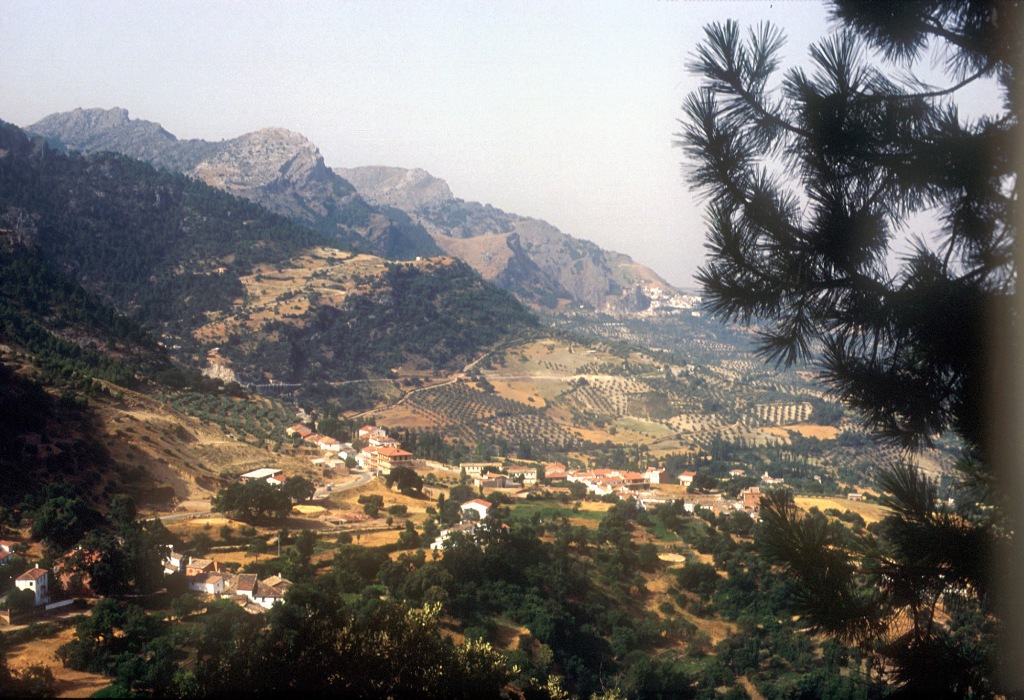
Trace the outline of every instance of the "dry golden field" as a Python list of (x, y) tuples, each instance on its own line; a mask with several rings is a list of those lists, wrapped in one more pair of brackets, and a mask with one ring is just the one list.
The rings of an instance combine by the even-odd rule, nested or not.
[(40, 666), (49, 667), (54, 677), (54, 697), (69, 698), (86, 698), (111, 685), (112, 680), (101, 675), (65, 668), (58, 660), (55, 654), (58, 647), (67, 642), (71, 641), (75, 633), (74, 627), (69, 627), (53, 637), (34, 639), (30, 642), (12, 646), (7, 651), (7, 662), (12, 671), (22, 670), (32, 666)]
[(848, 510), (858, 514), (868, 523), (881, 521), (889, 512), (878, 504), (854, 501), (839, 497), (827, 497), (795, 496), (795, 502), (800, 508), (809, 509), (816, 506), (819, 510), (824, 511), (830, 508), (834, 508), (842, 512)]

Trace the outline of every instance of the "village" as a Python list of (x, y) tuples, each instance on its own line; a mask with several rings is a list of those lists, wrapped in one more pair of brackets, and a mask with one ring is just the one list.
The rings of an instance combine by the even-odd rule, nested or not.
[[(472, 462), (450, 465), (415, 457), (382, 427), (373, 425), (360, 426), (351, 443), (318, 433), (304, 423), (297, 423), (285, 431), (295, 444), (316, 449), (315, 456), (309, 458), (311, 468), (322, 475), (309, 501), (322, 501), (333, 493), (375, 482), (392, 483), (400, 473), (415, 474), (422, 499), (449, 499), (456, 484), (476, 497), (459, 502), (457, 521), (439, 531), (432, 541), (422, 544), (436, 556), (442, 556), (446, 545), (456, 533), (474, 539), (479, 527), (494, 514), (494, 500), (509, 504), (540, 499), (610, 502), (632, 498), (643, 511), (681, 501), (685, 513), (744, 514), (758, 520), (763, 487), (784, 487), (784, 479), (762, 474), (759, 484), (741, 488), (734, 499), (718, 488), (702, 488), (698, 471), (687, 470), (670, 479), (663, 468), (649, 467), (642, 472), (608, 468), (574, 469), (560, 463)], [(262, 577), (208, 556), (166, 545), (159, 551), (164, 575), (183, 577), (187, 590), (209, 597), (229, 599), (251, 613), (264, 612), (283, 600), (294, 583), (280, 574)], [(77, 599), (97, 596), (80, 572), (82, 558), (99, 554), (76, 552), (68, 553), (55, 561), (51, 570), (32, 563), (14, 579), (14, 591), (30, 591), (35, 616), (70, 605)], [(238, 483), (260, 482), (284, 490), (290, 476), (278, 467), (262, 467), (239, 474)], [(15, 560), (14, 552), (29, 552), (28, 542), (0, 541), (0, 568)], [(355, 533), (371, 529), (371, 517), (357, 513), (336, 523)], [(13, 624), (10, 605), (0, 608), (0, 623)], [(745, 469), (729, 470), (729, 479), (746, 479)], [(849, 501), (863, 500), (863, 494), (852, 492), (847, 495)], [(61, 600), (51, 601), (53, 589), (63, 592)], [(67, 564), (75, 556), (78, 569)]]

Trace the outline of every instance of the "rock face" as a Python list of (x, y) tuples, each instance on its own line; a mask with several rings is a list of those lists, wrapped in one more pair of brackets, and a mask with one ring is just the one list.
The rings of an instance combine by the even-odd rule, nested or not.
[(447, 183), (443, 180), (434, 177), (422, 169), (409, 169), (379, 166), (366, 166), (354, 168), (334, 168), (334, 171), (354, 185), (363, 197), (379, 205), (394, 207), (409, 212), (436, 206), (455, 199)]
[(605, 250), (590, 242), (569, 236), (547, 222), (508, 213), (488, 205), (465, 201), (454, 197), (446, 183), (422, 170), (378, 167), (335, 169), (352, 183), (369, 203), (400, 208), (427, 230), (441, 249), (468, 262), (485, 278), (513, 292), (529, 303), (551, 308), (572, 304), (582, 304), (601, 311), (630, 312), (644, 310), (648, 302), (643, 290), (651, 287), (669, 291), (672, 287), (651, 270), (625, 255)]
[[(388, 239), (409, 234), (385, 219), (381, 221), (375, 208), (365, 202), (352, 185), (326, 167), (318, 148), (301, 135), (284, 129), (265, 129), (225, 141), (180, 140), (153, 122), (130, 119), (127, 110), (116, 108), (108, 110), (84, 108), (49, 116), (26, 129), (46, 138), (55, 145), (85, 152), (112, 151), (148, 162), (156, 167), (196, 177), (210, 185), (256, 202), (281, 215), (304, 222), (326, 233), (341, 245), (367, 248), (375, 252), (401, 249), (402, 245)], [(424, 231), (410, 256), (420, 255), (422, 249), (437, 250)]]
[(156, 167), (172, 171), (188, 173), (197, 164), (214, 153), (218, 144), (197, 140), (179, 140), (155, 122), (130, 119), (128, 111), (119, 107), (107, 110), (79, 108), (69, 112), (52, 114), (26, 129), (45, 137), (53, 144), (85, 152), (112, 151), (151, 163)]
[(333, 237), (340, 244), (364, 248), (394, 260), (445, 254), (463, 259), (481, 274), (531, 304), (552, 309), (582, 305), (604, 311), (637, 311), (646, 305), (645, 289), (673, 290), (657, 273), (621, 254), (603, 250), (593, 243), (569, 236), (548, 223), (456, 198), (446, 183), (423, 170), (376, 166), (330, 169), (315, 145), (299, 134), (278, 128), (268, 128), (225, 141), (179, 140), (156, 123), (130, 119), (126, 109), (109, 109), (80, 109), (52, 115), (27, 128), (57, 145), (87, 152), (109, 149), (151, 163), (157, 167), (190, 175), (210, 185), (254, 201), (281, 215), (309, 224)]

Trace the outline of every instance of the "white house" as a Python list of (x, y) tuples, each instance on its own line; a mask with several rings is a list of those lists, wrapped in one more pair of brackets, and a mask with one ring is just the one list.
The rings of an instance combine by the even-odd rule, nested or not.
[(334, 438), (327, 436), (320, 436), (316, 443), (318, 448), (322, 451), (333, 452), (340, 452), (343, 444)]
[(453, 534), (460, 533), (472, 537), (475, 532), (476, 524), (472, 522), (465, 522), (457, 524), (450, 528), (444, 529), (440, 533), (430, 545), (430, 549), (435, 550), (443, 550), (447, 542)]
[(381, 447), (400, 447), (401, 443), (397, 440), (386, 435), (371, 435), (368, 439), (368, 444), (372, 446)]
[(172, 546), (168, 545), (165, 550), (162, 560), (165, 575), (169, 575), (178, 572), (183, 571), (187, 563), (188, 556), (174, 551)]
[(524, 466), (512, 466), (507, 469), (509, 477), (518, 481), (520, 476), (524, 486), (530, 486), (536, 483), (538, 479), (538, 471), (536, 467)]
[(219, 573), (210, 572), (196, 576), (189, 580), (188, 589), (194, 591), (205, 593), (212, 596), (219, 596), (224, 590), (226, 583), (226, 579), (224, 575)]
[(475, 499), (462, 504), (460, 508), (463, 517), (469, 516), (479, 520), (482, 520), (486, 518), (492, 505), (490, 502), (480, 499)]
[(662, 468), (648, 467), (644, 473), (644, 477), (647, 482), (651, 484), (661, 484), (661, 478), (666, 469)]
[(257, 581), (255, 587), (252, 597), (254, 602), (267, 609), (272, 608), (275, 603), (283, 601), (287, 592), (292, 586), (292, 582), (279, 576), (272, 576), (262, 581)]
[(693, 480), (697, 473), (693, 471), (684, 471), (678, 476), (680, 484), (688, 488), (692, 484)]
[(13, 551), (15, 543), (10, 541), (0, 540), (0, 566), (6, 565), (12, 562), (14, 556)]
[(282, 469), (270, 468), (260, 468), (243, 474), (239, 477), (242, 481), (253, 480), (265, 480), (273, 485), (279, 485), (279, 482), (272, 480), (272, 477), (276, 477), (281, 473)]
[(501, 465), (496, 462), (477, 462), (473, 463), (469, 462), (465, 462), (460, 465), (460, 470), (464, 472), (467, 477), (472, 478), (481, 476), (488, 468), (499, 469)]
[(34, 604), (38, 606), (49, 602), (48, 577), (48, 571), (40, 568), (32, 568), (20, 575), (15, 580), (15, 585), (20, 590), (33, 590), (35, 597)]
[(254, 600), (255, 591), (257, 586), (258, 578), (257, 574), (239, 574), (236, 579), (235, 590), (238, 595), (244, 596), (250, 600)]
[(362, 427), (358, 431), (358, 439), (367, 440), (372, 437), (386, 437), (387, 435), (386, 430), (377, 426), (367, 425)]

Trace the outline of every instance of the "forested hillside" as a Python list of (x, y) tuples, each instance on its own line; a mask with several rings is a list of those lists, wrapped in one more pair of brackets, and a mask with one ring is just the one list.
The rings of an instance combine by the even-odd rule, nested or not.
[[(34, 248), (45, 261), (158, 336), (184, 360), (203, 364), (210, 349), (224, 341), (224, 353), (239, 376), (256, 380), (337, 381), (383, 372), (395, 363), (414, 358), (430, 367), (445, 367), (470, 359), (479, 348), (530, 323), (528, 313), (509, 295), (485, 283), (464, 264), (446, 262), (405, 267), (380, 265), (381, 274), (360, 280), (359, 289), (325, 299), (311, 294), (300, 313), (270, 313), (243, 338), (198, 336), (196, 331), (212, 319), (246, 314), (246, 301), (252, 292), (241, 280), (261, 266), (279, 268), (315, 245), (337, 250), (332, 238), (187, 177), (158, 171), (146, 164), (110, 153), (83, 155), (58, 153), (7, 124), (0, 126), (0, 214), (17, 223), (18, 244)], [(283, 289), (282, 298), (305, 294), (303, 289)]]
[(439, 249), (422, 227), (411, 222), (403, 212), (385, 211), (366, 202), (350, 183), (326, 166), (317, 148), (302, 135), (280, 128), (266, 128), (225, 141), (211, 142), (195, 139), (180, 140), (154, 122), (129, 118), (127, 109), (81, 109), (50, 115), (28, 128), (58, 148), (70, 148), (84, 153), (115, 152), (150, 163), (157, 168), (192, 176), (218, 189), (246, 199), (321, 232), (334, 244), (357, 248), (396, 260), (441, 254)]
[(61, 149), (67, 148), (86, 153), (116, 152), (167, 170), (185, 174), (320, 231), (332, 244), (353, 247), (397, 261), (444, 254), (460, 258), (483, 276), (527, 303), (551, 310), (581, 304), (603, 310), (634, 312), (647, 307), (646, 289), (674, 290), (652, 270), (622, 254), (603, 250), (591, 242), (563, 233), (549, 223), (454, 197), (447, 184), (423, 171), (384, 167), (328, 168), (316, 145), (300, 134), (281, 128), (266, 128), (220, 142), (177, 138), (155, 122), (130, 118), (126, 109), (80, 109), (52, 114), (26, 128)]

